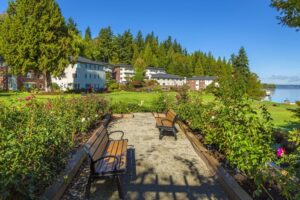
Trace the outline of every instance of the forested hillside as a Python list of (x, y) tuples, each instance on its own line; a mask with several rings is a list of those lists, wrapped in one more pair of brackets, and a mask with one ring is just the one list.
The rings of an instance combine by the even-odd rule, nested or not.
[[(93, 38), (89, 26), (86, 30), (82, 39), (81, 55), (98, 61), (107, 62), (114, 64), (130, 64), (139, 69), (143, 68), (147, 66), (152, 66), (165, 68), (168, 73), (187, 77), (196, 76), (216, 76), (223, 81), (234, 78), (236, 83), (240, 86), (243, 91), (252, 97), (257, 98), (263, 95), (262, 86), (256, 74), (250, 71), (248, 58), (245, 50), (242, 46), (237, 55), (233, 54), (230, 59), (218, 57), (219, 58), (214, 57), (211, 52), (206, 53), (199, 50), (191, 53), (188, 53), (186, 49), (175, 39), (170, 36), (166, 40), (161, 40), (152, 32), (144, 35), (140, 30), (137, 34), (134, 34), (129, 30), (124, 31), (123, 34), (114, 34), (110, 27), (104, 28), (101, 29), (97, 37)], [(76, 24), (71, 20), (69, 20), (69, 26), (76, 30)]]

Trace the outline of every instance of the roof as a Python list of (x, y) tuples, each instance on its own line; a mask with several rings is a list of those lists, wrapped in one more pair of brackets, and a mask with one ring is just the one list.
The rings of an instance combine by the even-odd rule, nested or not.
[(153, 73), (152, 78), (156, 79), (155, 78), (170, 79), (182, 79), (184, 78), (176, 75), (170, 74), (166, 74), (160, 73), (158, 74), (154, 74)]
[(84, 57), (80, 56), (78, 56), (77, 61), (78, 62), (91, 64), (102, 65), (110, 65), (107, 63), (94, 61)]
[(165, 71), (165, 69), (161, 67), (157, 67), (149, 66), (150, 67), (146, 67), (146, 69), (153, 70), (151, 69), (156, 70), (160, 70)]
[(215, 76), (193, 76), (193, 77), (186, 79), (189, 80), (214, 80), (218, 78)]
[(120, 67), (133, 68), (133, 66), (128, 64), (117, 64), (113, 66), (116, 67)]

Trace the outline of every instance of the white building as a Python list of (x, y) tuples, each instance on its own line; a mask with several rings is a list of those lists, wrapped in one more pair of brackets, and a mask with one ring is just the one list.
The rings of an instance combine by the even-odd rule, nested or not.
[(189, 89), (196, 90), (201, 90), (206, 89), (206, 87), (214, 82), (217, 78), (218, 77), (212, 76), (194, 76), (192, 77), (187, 79), (187, 85), (191, 88)]
[(152, 79), (152, 75), (157, 74), (166, 74), (166, 72), (164, 68), (152, 67), (147, 67), (145, 70), (145, 75), (146, 79), (152, 80), (150, 79)]
[(76, 64), (72, 65), (70, 64), (65, 70), (63, 74), (59, 77), (54, 77), (52, 78), (52, 82), (58, 84), (58, 85), (61, 89), (61, 90), (65, 91), (69, 89), (71, 90), (88, 89), (100, 90), (105, 88), (105, 70), (104, 72), (105, 63), (99, 63), (88, 59), (83, 57), (78, 57)]
[(135, 75), (135, 71), (133, 67), (134, 66), (123, 64), (118, 64), (120, 65), (115, 65), (113, 74), (113, 78), (119, 83), (125, 83)]
[(155, 80), (160, 84), (158, 85), (165, 86), (182, 86), (186, 83), (186, 79), (182, 77), (176, 75), (170, 74), (163, 73), (159, 74), (155, 74), (151, 75), (151, 80)]

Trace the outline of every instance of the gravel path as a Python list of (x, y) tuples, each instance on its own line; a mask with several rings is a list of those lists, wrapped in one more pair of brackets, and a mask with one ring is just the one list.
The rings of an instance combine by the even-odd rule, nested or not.
[[(159, 132), (155, 125), (155, 119), (151, 113), (136, 113), (133, 118), (125, 118), (115, 121), (110, 124), (109, 130), (121, 130), (125, 132), (125, 138), (129, 139), (129, 145), (128, 156), (129, 160), (128, 165), (128, 173), (122, 177), (122, 182), (127, 199), (133, 200), (146, 199), (155, 199), (159, 200), (170, 199), (178, 200), (191, 199), (228, 199), (227, 195), (211, 174), (204, 163), (195, 152), (192, 146), (178, 126), (178, 139), (176, 142), (172, 136), (166, 136), (159, 140)], [(100, 199), (118, 199), (118, 194), (116, 185), (113, 180), (106, 180), (104, 181), (98, 181), (93, 183), (91, 189), (91, 199), (97, 200)], [(77, 179), (82, 180), (71, 185), (63, 199), (83, 199), (84, 189), (80, 192), (74, 188), (81, 186), (80, 188), (84, 188), (86, 179), (81, 178), (88, 174), (88, 166), (85, 164), (82, 168), (81, 173), (77, 175)], [(76, 194), (72, 197), (75, 192)]]

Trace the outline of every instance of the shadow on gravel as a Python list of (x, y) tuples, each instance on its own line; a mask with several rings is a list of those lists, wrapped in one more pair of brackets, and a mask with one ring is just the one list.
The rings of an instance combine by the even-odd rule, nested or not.
[[(125, 199), (131, 200), (132, 199), (136, 200), (151, 199), (157, 200), (166, 199), (180, 200), (183, 196), (185, 200), (186, 199), (192, 200), (201, 199), (227, 199), (220, 195), (216, 194), (216, 191), (211, 190), (211, 186), (215, 185), (214, 181), (209, 181), (205, 180), (205, 177), (202, 177), (193, 162), (178, 156), (175, 159), (183, 163), (188, 166), (189, 172), (184, 173), (182, 177), (184, 184), (176, 185), (173, 176), (165, 177), (159, 177), (155, 172), (155, 168), (148, 168), (141, 173), (136, 175), (135, 148), (130, 148), (127, 153), (128, 157), (128, 173), (122, 177), (122, 182), (124, 191)], [(193, 185), (189, 184), (191, 178), (187, 176), (192, 174), (198, 183)], [(163, 180), (163, 184), (159, 184), (159, 180)], [(149, 184), (149, 177), (151, 181)]]

